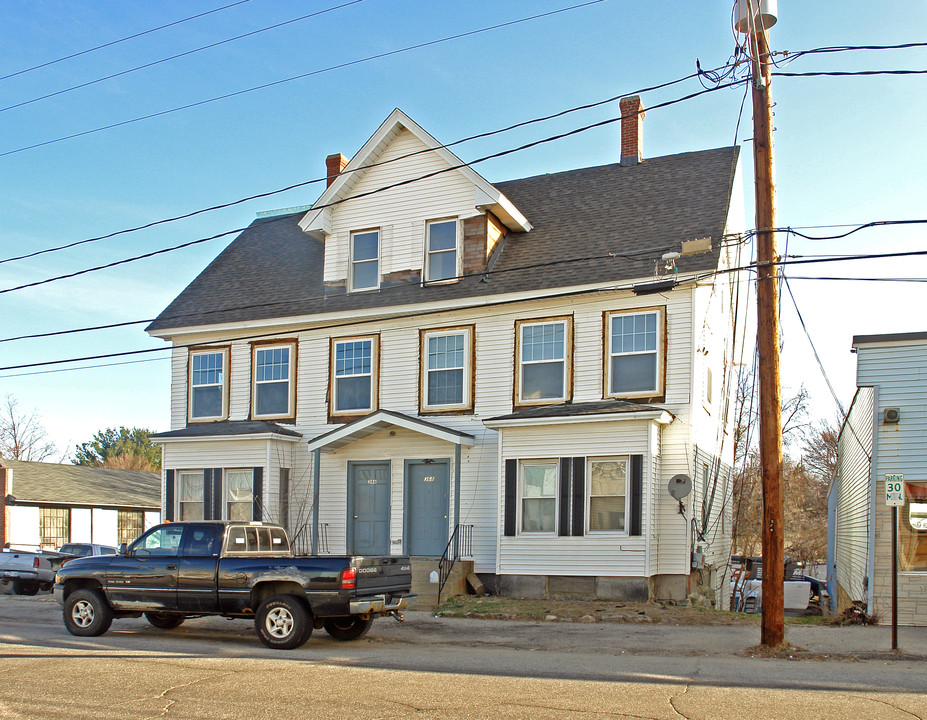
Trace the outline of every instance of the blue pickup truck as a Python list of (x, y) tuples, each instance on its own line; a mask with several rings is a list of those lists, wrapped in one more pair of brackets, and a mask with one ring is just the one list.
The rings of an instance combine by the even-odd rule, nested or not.
[(196, 522), (186, 521), (156, 525), (115, 555), (75, 558), (59, 570), (55, 578), (54, 597), (63, 607), (63, 620), (68, 631), (77, 636), (97, 636), (106, 632), (115, 618), (144, 616), (154, 626), (163, 629), (177, 628), (186, 618), (212, 615), (253, 620), (260, 640), (270, 648), (291, 649), (305, 644), (314, 628), (323, 628), (337, 640), (355, 640), (366, 633), (376, 616), (391, 615), (401, 621), (400, 611), (411, 603), (411, 560), (405, 556), (298, 556), (292, 553), (285, 529), (275, 524), (212, 521)]

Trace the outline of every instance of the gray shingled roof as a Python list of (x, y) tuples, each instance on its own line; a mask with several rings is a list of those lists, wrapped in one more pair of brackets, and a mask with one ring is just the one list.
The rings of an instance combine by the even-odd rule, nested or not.
[(208, 423), (194, 423), (180, 429), (151, 435), (150, 438), (155, 441), (165, 439), (196, 437), (235, 436), (271, 433), (291, 437), (302, 438), (301, 434), (293, 429), (287, 428), (272, 422), (262, 421), (223, 421)]
[[(400, 306), (467, 297), (477, 297), (529, 290), (566, 288), (583, 284), (651, 277), (655, 261), (667, 250), (679, 250), (682, 241), (713, 237), (713, 252), (681, 258), (677, 263), (680, 272), (710, 270), (718, 265), (718, 241), (724, 232), (739, 148), (729, 147), (648, 159), (635, 166), (607, 165), (503, 182), (495, 184), (533, 224), (532, 232), (510, 234), (487, 282), (480, 277), (465, 278), (458, 283), (434, 286), (402, 285), (360, 294), (337, 293), (326, 296), (322, 282), (323, 244), (299, 230), (300, 213), (257, 220), (239, 236), (147, 327), (153, 330), (331, 312), (348, 313), (355, 310), (386, 305)], [(615, 259), (580, 260), (615, 253)], [(621, 254), (639, 255), (629, 259)]]
[(491, 418), (487, 421), (518, 420), (541, 418), (571, 417), (618, 414), (651, 411), (665, 412), (664, 408), (626, 400), (612, 400), (608, 400), (579, 403), (564, 403), (526, 408), (504, 415)]
[(0, 465), (12, 470), (12, 487), (7, 491), (20, 502), (52, 502), (76, 505), (137, 507), (160, 508), (161, 490), (161, 475), (156, 472), (132, 471), (49, 463), (19, 461), (2, 458)]

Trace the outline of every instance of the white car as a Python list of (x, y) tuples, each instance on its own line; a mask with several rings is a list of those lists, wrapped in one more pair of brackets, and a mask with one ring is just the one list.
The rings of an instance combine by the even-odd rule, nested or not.
[(92, 543), (68, 543), (61, 546), (57, 552), (78, 557), (108, 555), (113, 555), (118, 554), (116, 547)]

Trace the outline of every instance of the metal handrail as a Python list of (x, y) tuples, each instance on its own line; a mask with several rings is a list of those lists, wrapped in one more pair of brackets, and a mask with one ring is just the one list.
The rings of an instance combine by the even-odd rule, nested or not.
[(440, 604), (441, 594), (457, 560), (466, 557), (472, 557), (472, 535), (473, 525), (463, 525), (457, 524), (438, 563), (439, 583), (436, 603)]

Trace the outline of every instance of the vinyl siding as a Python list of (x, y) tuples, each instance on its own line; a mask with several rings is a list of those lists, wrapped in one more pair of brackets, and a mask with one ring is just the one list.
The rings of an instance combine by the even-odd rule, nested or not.
[(836, 580), (851, 600), (865, 602), (867, 597), (870, 530), (869, 523), (872, 486), (870, 478), (870, 461), (873, 445), (873, 412), (874, 392), (872, 387), (859, 387), (838, 440), (838, 454), (835, 545), (836, 553)]
[[(927, 434), (927, 343), (922, 342), (890, 343), (858, 347), (858, 384), (877, 386), (877, 406), (874, 411), (875, 427), (875, 456), (872, 472), (872, 487), (875, 495), (873, 524), (872, 609), (883, 617), (891, 615), (891, 510), (884, 502), (884, 478), (886, 474), (902, 473), (906, 480), (927, 481), (927, 445), (923, 442)], [(898, 574), (899, 624), (927, 625), (927, 571), (903, 571)], [(897, 424), (883, 423), (885, 408), (899, 408), (901, 418)], [(899, 523), (905, 522), (904, 508), (899, 508)]]
[[(474, 207), (475, 187), (460, 173), (452, 170), (421, 181), (380, 192), (336, 206), (332, 212), (331, 233), (326, 239), (324, 281), (336, 281), (348, 278), (351, 231), (380, 227), (380, 276), (402, 270), (421, 269), (423, 265), (425, 220), (451, 217), (467, 217), (479, 214)], [(402, 130), (377, 160), (380, 165), (366, 171), (347, 195), (354, 196), (446, 169), (448, 165), (435, 153), (426, 153), (399, 160), (404, 156), (423, 150), (427, 147), (409, 131)]]

